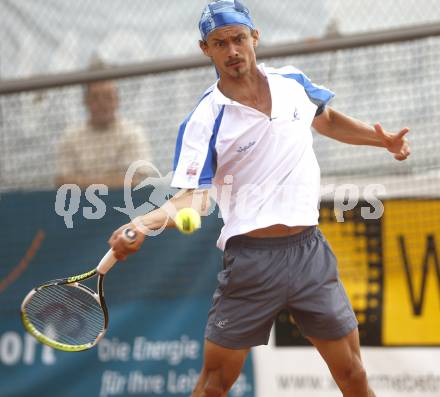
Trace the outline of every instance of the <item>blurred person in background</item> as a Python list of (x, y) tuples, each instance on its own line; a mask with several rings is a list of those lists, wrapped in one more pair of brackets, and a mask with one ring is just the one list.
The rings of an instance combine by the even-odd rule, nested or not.
[[(92, 184), (103, 184), (111, 188), (123, 187), (125, 174), (131, 163), (137, 160), (143, 160), (151, 162), (151, 151), (149, 143), (141, 126), (121, 118), (118, 114), (119, 101), (117, 88), (115, 82), (107, 80), (88, 83), (85, 87), (84, 94), (84, 103), (88, 112), (88, 121), (80, 127), (69, 128), (61, 138), (58, 144), (57, 153), (56, 185), (71, 184), (76, 184), (82, 187), (86, 187)], [(151, 169), (147, 166), (137, 169), (136, 179), (151, 175)], [(104, 63), (95, 60), (89, 70), (105, 69)]]

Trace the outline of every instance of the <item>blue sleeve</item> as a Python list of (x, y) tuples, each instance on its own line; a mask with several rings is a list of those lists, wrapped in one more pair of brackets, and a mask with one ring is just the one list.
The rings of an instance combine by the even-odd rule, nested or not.
[(215, 146), (217, 137), (224, 111), (224, 105), (215, 119), (212, 130), (209, 130), (205, 127), (197, 123), (191, 123), (191, 128), (187, 128), (190, 123), (191, 113), (188, 117), (180, 126), (177, 139), (173, 166), (174, 174), (172, 186), (182, 188), (197, 188), (203, 186), (210, 186), (214, 177), (217, 166), (217, 158)]
[(335, 95), (333, 92), (326, 88), (315, 84), (305, 75), (301, 73), (291, 73), (289, 74), (282, 74), (283, 77), (293, 79), (303, 86), (311, 102), (315, 104), (318, 107), (316, 112), (315, 117), (320, 115), (324, 111), (326, 106)]

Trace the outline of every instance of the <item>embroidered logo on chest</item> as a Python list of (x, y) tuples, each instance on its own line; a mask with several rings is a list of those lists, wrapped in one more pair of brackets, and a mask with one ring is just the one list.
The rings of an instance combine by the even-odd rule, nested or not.
[(247, 144), (248, 145), (243, 146), (239, 146), (239, 147), (236, 151), (239, 153), (247, 152), (251, 147), (255, 145), (256, 141), (252, 141)]
[(292, 119), (291, 120), (292, 122), (300, 120), (300, 118), (297, 107), (295, 107), (295, 108)]

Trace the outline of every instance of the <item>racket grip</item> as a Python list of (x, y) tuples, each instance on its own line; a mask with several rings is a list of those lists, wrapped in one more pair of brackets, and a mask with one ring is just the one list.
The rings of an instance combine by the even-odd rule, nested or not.
[(117, 261), (117, 260), (114, 255), (112, 249), (110, 249), (101, 260), (98, 265), (96, 269), (99, 274), (103, 275), (107, 273), (114, 265)]
[[(110, 249), (101, 260), (98, 265), (96, 269), (99, 274), (104, 275), (114, 266), (117, 261), (115, 257), (112, 249)], [(134, 243), (136, 240), (136, 231), (129, 228), (123, 230), (122, 236), (125, 240), (130, 243)]]

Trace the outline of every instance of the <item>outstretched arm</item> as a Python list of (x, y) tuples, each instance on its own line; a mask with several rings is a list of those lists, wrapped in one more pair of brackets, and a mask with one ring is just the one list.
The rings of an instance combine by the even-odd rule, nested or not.
[(342, 142), (355, 145), (366, 145), (386, 148), (390, 153), (394, 154), (394, 158), (399, 161), (404, 160), (410, 155), (410, 149), (408, 141), (405, 136), (409, 131), (408, 127), (403, 129), (397, 133), (386, 132), (379, 123), (371, 126), (361, 121), (345, 115), (329, 107), (327, 107), (323, 113), (315, 118), (312, 125), (316, 131), (323, 135)]
[[(199, 214), (204, 215), (208, 213), (210, 202), (209, 192), (205, 189), (192, 189), (188, 190), (184, 189), (177, 192), (177, 194), (158, 208), (142, 216), (137, 217), (130, 223), (122, 226), (114, 232), (108, 241), (114, 252), (115, 257), (119, 260), (124, 260), (128, 255), (138, 251), (143, 242), (145, 237), (152, 232), (165, 228), (176, 227), (174, 219), (177, 212), (182, 208), (191, 207), (195, 209)], [(137, 239), (133, 242), (128, 242), (123, 236), (123, 231), (126, 227), (137, 231)]]

